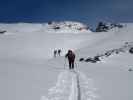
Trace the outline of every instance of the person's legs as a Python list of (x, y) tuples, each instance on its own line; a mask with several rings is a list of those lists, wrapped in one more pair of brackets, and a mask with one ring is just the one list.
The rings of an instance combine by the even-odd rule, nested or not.
[(69, 61), (69, 69), (71, 69), (71, 61)]
[(72, 69), (74, 69), (74, 62), (72, 62)]

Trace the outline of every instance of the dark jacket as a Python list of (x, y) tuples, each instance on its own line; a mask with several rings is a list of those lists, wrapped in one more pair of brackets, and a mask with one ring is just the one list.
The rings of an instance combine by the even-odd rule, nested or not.
[(75, 54), (71, 51), (67, 51), (69, 52), (65, 55), (66, 59), (67, 57), (70, 62), (74, 62), (75, 58)]

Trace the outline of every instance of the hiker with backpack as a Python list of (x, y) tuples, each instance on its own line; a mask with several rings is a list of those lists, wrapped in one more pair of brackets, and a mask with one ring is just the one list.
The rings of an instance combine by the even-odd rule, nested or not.
[(65, 58), (67, 58), (69, 63), (69, 69), (74, 69), (74, 67), (75, 55), (73, 51), (72, 50), (68, 50), (67, 55), (66, 53)]
[(58, 54), (60, 57), (61, 51), (61, 49), (58, 49)]
[(62, 51), (60, 50), (62, 49), (55, 49), (53, 53), (54, 53), (54, 57), (60, 56)]
[(54, 56), (55, 58), (57, 54), (57, 50), (54, 50)]

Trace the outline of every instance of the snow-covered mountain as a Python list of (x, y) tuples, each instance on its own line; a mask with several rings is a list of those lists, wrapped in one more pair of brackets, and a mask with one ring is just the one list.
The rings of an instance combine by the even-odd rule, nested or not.
[[(133, 67), (133, 55), (127, 51), (132, 47), (133, 37), (133, 23), (125, 23), (125, 26), (122, 28), (115, 28), (107, 32), (100, 32), (100, 34), (88, 34), (88, 32), (81, 32), (85, 34), (72, 34), (73, 32), (71, 30), (70, 34), (66, 34), (66, 32), (62, 32), (63, 34), (56, 34), (55, 28), (52, 35), (47, 32), (44, 33), (45, 28), (41, 27), (53, 27), (55, 23), (41, 24), (28, 24), (24, 23), (22, 24), (1, 24), (2, 29), (9, 29), (6, 31), (13, 35), (0, 35), (0, 100), (133, 100), (133, 85), (133, 71), (128, 71), (129, 67), (131, 70)], [(68, 63), (64, 56), (68, 49), (72, 49), (76, 55), (75, 70), (73, 71), (68, 70)], [(104, 55), (100, 62), (95, 63), (85, 62), (81, 62), (78, 60), (82, 57), (83, 58), (93, 57), (97, 55)], [(53, 57), (53, 51), (56, 49), (62, 49), (61, 56)], [(69, 27), (65, 24), (60, 24), (61, 27)], [(111, 56), (106, 57), (106, 54), (110, 54), (111, 51)]]
[(114, 29), (115, 28), (121, 28), (125, 27), (125, 25), (121, 23), (109, 23), (99, 22), (96, 28), (96, 32), (107, 32)]
[(6, 24), (2, 24), (1, 22), (0, 27), (0, 31), (6, 31), (5, 33), (9, 34), (13, 33), (17, 33), (30, 32), (37, 32), (52, 33), (82, 33), (86, 32), (88, 33), (92, 32), (90, 31), (88, 26), (84, 24), (79, 22), (67, 21), (64, 21), (60, 22), (56, 22), (40, 23), (18, 23)]

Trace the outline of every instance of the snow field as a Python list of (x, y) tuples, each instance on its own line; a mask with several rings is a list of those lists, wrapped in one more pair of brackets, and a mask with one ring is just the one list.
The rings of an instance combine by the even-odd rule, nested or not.
[[(37, 26), (29, 28), (28, 27), (29, 31), (24, 31), (28, 29), (20, 31), (16, 31), (16, 24), (10, 26), (15, 30), (10, 31), (10, 35), (0, 35), (0, 96), (0, 100), (41, 100), (55, 100), (59, 99), (68, 100), (94, 100), (92, 99), (99, 100), (133, 100), (133, 86), (132, 88), (133, 80), (133, 76), (132, 78), (133, 73), (128, 71), (128, 68), (133, 66), (132, 58), (133, 60), (133, 55), (127, 53), (121, 53), (117, 55), (113, 55), (109, 57), (102, 59), (102, 61), (95, 64), (89, 63), (82, 63), (78, 61), (81, 56), (85, 58), (89, 56), (93, 56), (106, 51), (117, 48), (121, 47), (125, 42), (132, 42), (133, 33), (133, 24), (128, 24), (123, 28), (119, 30), (115, 29), (108, 32), (96, 33), (73, 34), (73, 33), (66, 34), (66, 33), (59, 34), (51, 33), (44, 32), (44, 30), (37, 28), (42, 26)], [(72, 71), (68, 71), (67, 59), (65, 63), (64, 55), (68, 49), (73, 49), (76, 54), (76, 65), (77, 63), (76, 73)], [(59, 49), (60, 47), (63, 51), (60, 57), (53, 58), (53, 49)], [(2, 26), (4, 27), (9, 28), (8, 26)], [(51, 86), (55, 86), (51, 88)]]
[(94, 88), (93, 80), (91, 79), (89, 79), (82, 73), (71, 70), (73, 71), (71, 71), (67, 70), (69, 71), (64, 71), (59, 74), (57, 82), (55, 87), (53, 87), (49, 89), (48, 98), (44, 96), (43, 95), (41, 100), (94, 100), (92, 99), (96, 98), (96, 95), (94, 93), (96, 89), (97, 88)]

